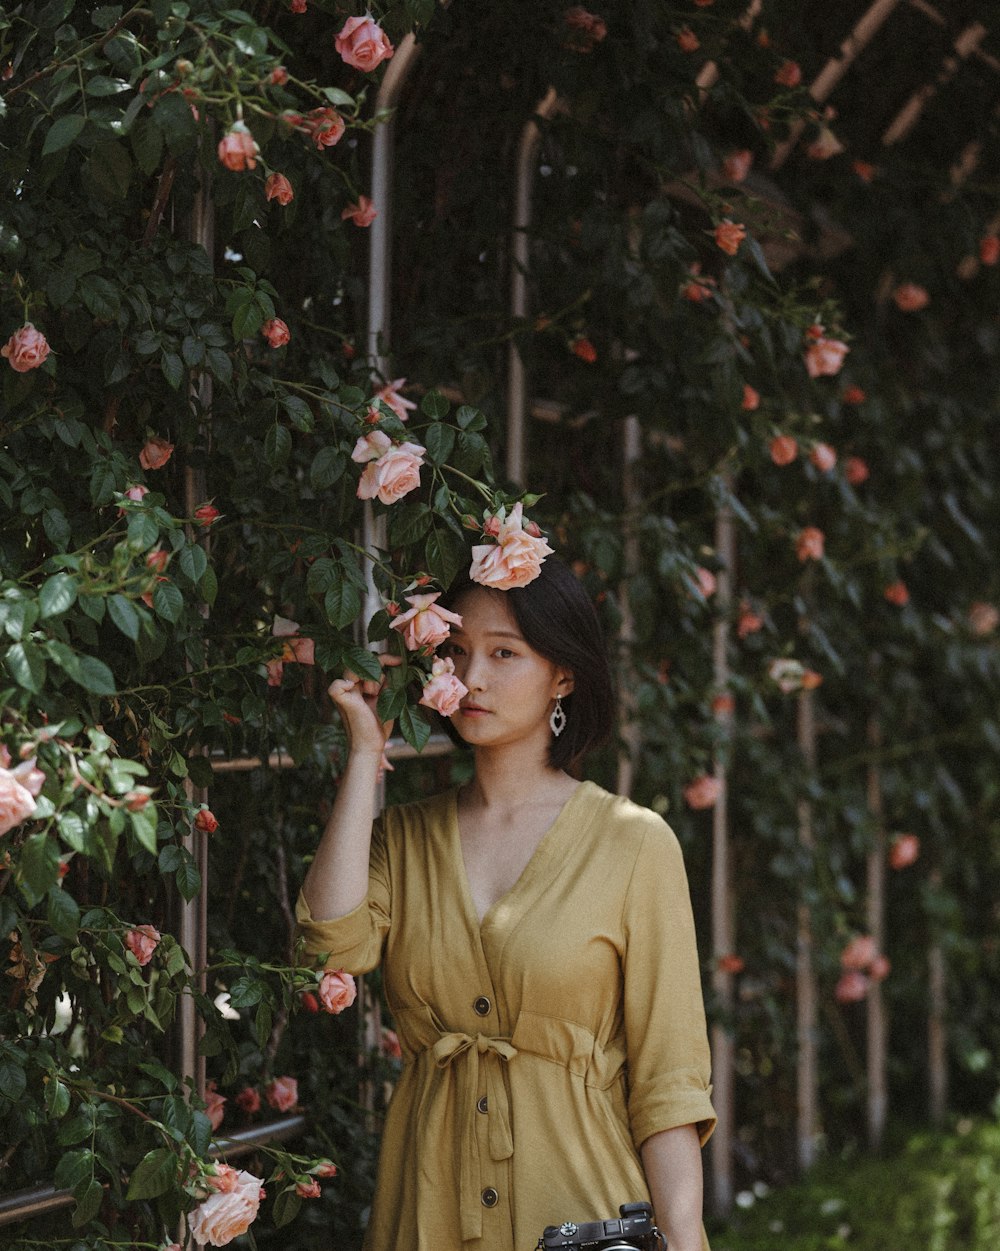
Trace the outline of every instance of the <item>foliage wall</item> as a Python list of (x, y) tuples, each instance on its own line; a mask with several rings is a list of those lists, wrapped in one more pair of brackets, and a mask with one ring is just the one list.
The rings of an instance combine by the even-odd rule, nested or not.
[[(341, 1169), (291, 1227), (302, 1245), (350, 1245), (363, 1221), (373, 1141), (357, 1102), (355, 1015), (314, 1014), (316, 976), (294, 969), (289, 911), (343, 748), (323, 698), (324, 676), (367, 661), (356, 629), (367, 562), (359, 551), (358, 438), (375, 432), (426, 448), (419, 489), (387, 505), (389, 547), (375, 570), (383, 600), (401, 602), (421, 574), (446, 584), (468, 553), (461, 519), (515, 498), (485, 486), (501, 453), (507, 346), (518, 344), (536, 397), (562, 407), (530, 428), (530, 490), (547, 494), (534, 511), (578, 569), (613, 633), (627, 608), (636, 640), (618, 659), (642, 720), (637, 797), (665, 812), (685, 842), (699, 920), (706, 922), (711, 761), (720, 750), (730, 767), (738, 950), (721, 954), (735, 974), (741, 1169), (780, 1177), (791, 1160), (794, 916), (804, 893), (821, 936), (823, 1111), (832, 1144), (858, 1134), (863, 1005), (845, 1000), (841, 953), (865, 928), (862, 867), (874, 833), (865, 784), (877, 764), (891, 835), (913, 835), (890, 878), (888, 950), (894, 1091), (911, 1091), (924, 1077), (925, 947), (939, 940), (947, 950), (956, 1102), (980, 1109), (995, 1095), (997, 726), (997, 263), (996, 76), (974, 57), (936, 91), (909, 137), (885, 149), (880, 136), (955, 37), (902, 11), (844, 79), (824, 115), (804, 89), (867, 6), (768, 0), (750, 24), (736, 0), (635, 1), (595, 14), (554, 4), (406, 3), (373, 10), (393, 45), (415, 24), (422, 48), (398, 114), (391, 369), (374, 377), (364, 341), (367, 166), (375, 87), (386, 66), (352, 67), (333, 45), (350, 12), (334, 3), (228, 7), (208, 0), (127, 8), (54, 1), (6, 8), (0, 22), (3, 61), (0, 338), (33, 324), (52, 351), (23, 336), (7, 349), (0, 433), (0, 693), (5, 770), (38, 790), (32, 814), (5, 834), (0, 923), (11, 975), (0, 1062), (5, 1184), (15, 1189), (51, 1176), (77, 1193), (74, 1214), (18, 1227), (17, 1237), (88, 1246), (167, 1244), (203, 1197), (210, 1122), (237, 1129), (294, 1100), (274, 1079), (295, 1075), (312, 1126), (292, 1157), (250, 1162), (271, 1193), (255, 1238), (278, 1245), (325, 1157)], [(531, 243), (531, 313), (518, 323), (507, 316), (513, 167), (520, 128), (552, 85), (560, 103), (542, 129)], [(195, 995), (215, 1094), (204, 1103), (174, 1077), (170, 1029), (180, 995)], [(178, 898), (208, 890), (212, 950), (205, 994), (173, 937)], [(301, 767), (218, 782), (200, 819), (192, 788), (213, 781), (205, 755), (265, 754), (281, 746)], [(397, 671), (389, 698), (411, 740), (424, 738), (416, 660)], [(811, 686), (821, 728), (817, 770), (806, 769), (795, 743), (796, 699)], [(719, 600), (718, 510), (735, 514), (739, 551), (732, 604)], [(643, 427), (639, 504), (622, 496), (621, 430), (630, 415)], [(732, 621), (730, 687), (714, 686), (711, 629), (720, 612)], [(449, 766), (400, 767), (390, 786), (398, 797), (447, 781)], [(796, 803), (812, 800), (819, 846), (809, 855), (798, 845)], [(214, 202), (214, 244), (191, 241), (205, 192)], [(207, 836), (213, 872), (199, 882), (191, 847)], [(369, 1055), (370, 1083), (391, 1077), (392, 1057)], [(135, 931), (143, 924), (162, 935), (148, 963)], [(990, 19), (989, 4), (965, 2), (952, 20)], [(973, 172), (956, 181), (952, 164), (976, 144)], [(786, 136), (796, 140), (779, 170), (768, 165)], [(639, 541), (639, 568), (626, 566), (627, 539)]]

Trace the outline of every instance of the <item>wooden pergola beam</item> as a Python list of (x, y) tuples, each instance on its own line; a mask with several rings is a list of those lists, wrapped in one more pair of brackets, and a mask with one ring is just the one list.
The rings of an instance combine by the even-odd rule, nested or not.
[(988, 32), (986, 27), (977, 22), (969, 25), (955, 38), (954, 46), (955, 55), (946, 57), (936, 80), (923, 85), (915, 91), (887, 128), (882, 138), (882, 146), (890, 146), (901, 141), (908, 135), (919, 119), (927, 105), (941, 87), (947, 84), (955, 75), (963, 63), (972, 55)]

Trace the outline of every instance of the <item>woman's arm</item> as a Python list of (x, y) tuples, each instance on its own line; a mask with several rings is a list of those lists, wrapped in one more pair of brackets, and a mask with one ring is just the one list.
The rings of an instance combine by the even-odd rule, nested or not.
[(696, 1125), (688, 1124), (656, 1133), (646, 1139), (641, 1148), (642, 1161), (655, 1212), (656, 1224), (666, 1239), (669, 1251), (702, 1251), (702, 1222), (703, 1188), (701, 1151)]
[[(369, 861), (376, 789), (382, 755), (393, 724), (378, 721), (374, 708), (383, 683), (359, 680), (355, 675), (348, 673), (332, 683), (328, 691), (345, 723), (349, 741), (349, 755), (332, 810), (316, 853), (302, 886), (302, 894), (315, 921), (334, 920), (351, 912), (366, 900), (369, 886)], [(399, 664), (398, 657), (380, 657), (383, 664)]]

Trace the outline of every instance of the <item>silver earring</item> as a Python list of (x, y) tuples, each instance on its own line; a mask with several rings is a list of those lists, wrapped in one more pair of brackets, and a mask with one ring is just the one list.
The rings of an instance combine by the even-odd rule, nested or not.
[(559, 737), (565, 728), (567, 721), (567, 716), (562, 707), (561, 696), (557, 695), (555, 699), (555, 705), (550, 716), (549, 722), (553, 735)]

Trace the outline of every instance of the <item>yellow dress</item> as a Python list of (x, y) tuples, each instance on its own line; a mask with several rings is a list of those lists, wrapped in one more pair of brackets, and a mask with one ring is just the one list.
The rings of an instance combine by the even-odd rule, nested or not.
[(680, 848), (670, 828), (655, 814), (586, 781), (571, 795), (513, 888), (479, 922), (469, 889), (459, 840), (455, 791), (387, 810), (374, 826), (368, 901), (337, 921), (314, 920), (301, 896), (296, 912), (309, 954), (327, 954), (327, 967), (361, 974), (384, 962), (384, 986), (403, 1052), (403, 1070), (387, 1112), (366, 1251), (532, 1251), (546, 1225), (617, 1217), (619, 1204), (649, 1198), (637, 1148), (650, 1134), (694, 1122), (704, 1143), (715, 1124), (709, 1085), (709, 1054), (691, 908)]

